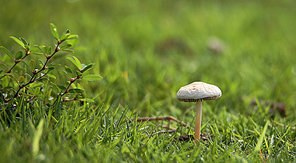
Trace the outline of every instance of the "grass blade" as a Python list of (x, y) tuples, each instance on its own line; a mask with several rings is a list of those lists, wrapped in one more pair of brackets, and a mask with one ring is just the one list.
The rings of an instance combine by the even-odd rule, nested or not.
[(37, 155), (39, 151), (39, 142), (42, 135), (43, 128), (44, 122), (43, 118), (39, 123), (37, 128), (34, 133), (32, 147), (32, 152), (34, 157), (37, 156)]
[(259, 151), (263, 142), (264, 137), (266, 133), (268, 125), (269, 125), (270, 122), (269, 119), (266, 123), (262, 132), (259, 139), (255, 148), (255, 152)]

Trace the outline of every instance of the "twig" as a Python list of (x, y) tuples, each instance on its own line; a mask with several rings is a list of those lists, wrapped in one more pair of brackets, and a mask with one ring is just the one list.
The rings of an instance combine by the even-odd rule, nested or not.
[(34, 96), (30, 99), (26, 102), (30, 102), (36, 98), (37, 96), (36, 95)]
[(163, 133), (172, 133), (177, 131), (175, 130), (169, 130), (165, 131), (161, 130), (163, 131), (154, 132), (151, 136), (152, 137), (155, 135)]
[[(185, 127), (189, 127), (189, 128), (191, 127), (187, 124), (179, 120), (178, 120), (175, 118), (171, 116), (163, 116), (159, 117), (145, 117), (139, 118), (138, 117), (137, 122), (154, 121), (157, 120), (155, 121), (163, 120), (170, 121), (174, 121), (180, 124)], [(133, 121), (133, 119), (130, 120)]]
[[(270, 121), (273, 122), (275, 124), (280, 126), (282, 127), (286, 126), (284, 124), (274, 121)], [(293, 126), (289, 127), (293, 130), (296, 130), (296, 127), (291, 127)]]

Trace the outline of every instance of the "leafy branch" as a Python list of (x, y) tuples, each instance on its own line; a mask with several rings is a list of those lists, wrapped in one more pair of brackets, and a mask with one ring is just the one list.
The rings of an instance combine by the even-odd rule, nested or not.
[(28, 82), (24, 84), (20, 85), (19, 85), (18, 89), (12, 98), (8, 99), (5, 99), (6, 102), (8, 102), (13, 98), (19, 97), (18, 96), (19, 92), (24, 88), (30, 84), (35, 82), (36, 80), (36, 79), (40, 80), (39, 79), (43, 78), (46, 74), (40, 76), (39, 78), (36, 78), (37, 75), (43, 71), (49, 68), (46, 66), (49, 60), (59, 51), (60, 51), (59, 45), (63, 42), (59, 40), (58, 39), (57, 44), (54, 51), (51, 55), (46, 56), (46, 60), (41, 69), (35, 69), (33, 72), (33, 74)]
[[(17, 54), (14, 60), (14, 63), (6, 73), (0, 77), (0, 79), (4, 78), (6, 76), (11, 73), (14, 67), (28, 56), (31, 54), (29, 45), (23, 38), (18, 39), (18, 38), (12, 36), (9, 38), (11, 38), (16, 42), (23, 47), (25, 51), (25, 55), (23, 57), (21, 53), (22, 52), (17, 53)], [(13, 58), (11, 52), (9, 50), (2, 46), (0, 46), (0, 49), (10, 56), (12, 58)]]
[[(17, 52), (14, 57), (9, 50), (2, 46), (0, 46), (0, 50), (6, 54), (11, 58), (14, 59), (14, 63), (0, 78), (1, 79), (8, 75), (12, 80), (16, 82), (17, 88), (15, 89), (11, 85), (11, 81), (5, 80), (0, 80), (1, 91), (0, 96), (1, 96), (0, 101), (5, 103), (0, 103), (0, 106), (8, 106), (5, 104), (14, 99), (24, 96), (28, 96), (24, 100), (24, 102), (30, 102), (37, 98), (41, 90), (47, 87), (41, 87), (46, 83), (42, 83), (42, 79), (48, 76), (47, 80), (51, 78), (56, 78), (55, 76), (48, 73), (55, 68), (49, 65), (49, 63), (52, 59), (59, 51), (63, 51), (68, 52), (73, 50), (67, 48), (72, 47), (74, 42), (70, 40), (79, 38), (77, 37), (79, 36), (70, 34), (70, 31), (68, 30), (62, 35), (60, 36), (54, 24), (50, 24), (52, 34), (56, 40), (56, 44), (53, 51), (50, 46), (34, 46), (31, 50), (30, 44), (26, 40), (22, 38), (10, 37), (26, 51), (24, 57), (21, 51)], [(84, 91), (78, 88), (70, 89), (73, 83), (79, 79), (83, 79), (89, 81), (97, 80), (101, 79), (101, 76), (92, 74), (83, 74), (87, 71), (92, 68), (93, 64), (85, 65), (83, 64), (74, 56), (66, 58), (74, 64), (77, 69), (75, 70), (65, 66), (66, 71), (63, 72), (67, 73), (76, 74), (76, 78), (71, 78), (66, 88), (62, 86), (58, 86), (63, 88), (60, 94), (58, 93), (57, 97), (51, 106), (55, 105), (59, 99), (63, 97), (69, 93), (80, 93)], [(18, 79), (13, 75), (11, 73), (18, 63), (22, 61), (27, 65), (28, 65), (26, 61), (23, 60), (31, 54), (42, 54), (45, 56), (46, 60), (40, 64), (41, 68), (37, 68), (33, 69), (32, 74), (24, 84), (24, 76), (20, 75)], [(80, 99), (75, 95), (75, 98), (71, 99), (63, 100), (61, 101), (75, 101)], [(56, 87), (58, 85), (54, 82), (49, 82)], [(51, 88), (51, 90), (45, 90), (48, 92), (52, 92), (54, 87)], [(61, 46), (61, 44), (67, 41), (67, 44)], [(50, 93), (46, 98), (50, 100)], [(24, 93), (20, 94), (22, 90), (25, 90)], [(81, 99), (82, 100), (86, 100), (90, 101), (90, 99)], [(38, 82), (36, 81), (41, 81), (36, 84), (32, 84)], [(45, 101), (46, 99), (39, 99)], [(0, 73), (4, 71), (0, 70)]]

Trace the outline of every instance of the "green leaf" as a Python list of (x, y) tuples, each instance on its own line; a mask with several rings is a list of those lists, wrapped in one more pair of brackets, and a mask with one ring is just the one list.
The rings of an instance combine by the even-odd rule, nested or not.
[[(44, 54), (42, 50), (38, 47), (35, 47), (30, 50), (31, 54), (37, 55), (41, 55)], [(40, 51), (41, 51), (41, 52), (40, 53)]]
[(101, 80), (103, 78), (99, 75), (89, 74), (90, 75), (86, 75), (82, 77), (82, 80), (91, 81)]
[(80, 101), (90, 102), (94, 102), (94, 100), (92, 99), (86, 98), (84, 99), (80, 99)]
[(43, 53), (39, 52), (31, 52), (31, 54), (36, 55), (43, 55)]
[(72, 53), (75, 51), (73, 49), (69, 49), (73, 46), (70, 44), (65, 44), (62, 46), (60, 46), (60, 50), (66, 52)]
[(29, 44), (24, 38), (20, 37), (19, 39), (22, 41), (24, 45), (26, 50), (29, 50), (30, 49)]
[(40, 88), (35, 88), (34, 93), (34, 95), (38, 95), (40, 92)]
[(61, 49), (61, 51), (69, 53), (74, 53), (74, 50), (72, 49)]
[(47, 76), (51, 78), (56, 79), (56, 77), (55, 76), (51, 74), (47, 74)]
[(53, 68), (55, 67), (48, 67), (48, 72), (49, 72), (55, 69)]
[(75, 88), (77, 89), (71, 89), (70, 88), (69, 93), (83, 93), (85, 91), (83, 89), (79, 89)]
[(24, 38), (20, 37), (20, 39), (26, 47), (26, 45), (30, 45), (28, 43)]
[(86, 66), (79, 72), (83, 73), (92, 68), (93, 64), (90, 64)]
[(35, 82), (30, 85), (31, 88), (43, 86), (43, 83), (39, 82)]
[(67, 59), (71, 61), (79, 70), (82, 68), (81, 62), (74, 56), (71, 58), (72, 57), (67, 57)]
[(38, 47), (40, 50), (41, 51), (45, 54), (46, 54), (46, 46), (42, 45), (38, 46)]
[(52, 47), (47, 47), (46, 50), (46, 54), (51, 54), (52, 52)]
[(76, 66), (80, 69), (82, 69), (82, 66), (80, 61), (74, 56), (73, 57), (76, 62), (78, 66)]
[(61, 50), (69, 48), (73, 45), (70, 44), (66, 44), (60, 47), (61, 49)]
[(51, 54), (52, 50), (52, 47), (48, 46), (40, 45), (42, 46), (38, 46), (38, 47), (40, 50), (41, 51), (45, 54)]
[(73, 47), (77, 45), (78, 43), (78, 39), (74, 39), (74, 37), (70, 38), (70, 37), (66, 40), (67, 44), (71, 44), (72, 46)]
[(62, 90), (66, 90), (66, 87), (61, 85), (58, 85), (58, 88)]
[(16, 54), (15, 60), (16, 59), (17, 60), (21, 59), (23, 55), (21, 51), (18, 51)]
[(70, 31), (68, 28), (65, 33), (60, 37), (60, 39), (62, 42), (68, 39), (70, 35)]
[(12, 59), (14, 59), (14, 58), (11, 52), (6, 48), (2, 46), (0, 46), (0, 50), (4, 52), (6, 54)]
[(56, 26), (52, 23), (50, 23), (50, 26), (52, 34), (57, 40), (59, 40), (59, 36)]
[(81, 76), (82, 76), (82, 73), (80, 71), (76, 71), (76, 75)]
[(71, 74), (72, 72), (72, 70), (67, 66), (65, 66), (65, 68), (66, 72)]
[(69, 35), (70, 34), (63, 34), (60, 39), (62, 40), (60, 41), (64, 41), (68, 39)]
[(25, 49), (26, 49), (24, 43), (20, 40), (17, 38), (13, 36), (10, 36), (10, 38), (11, 38), (17, 43)]
[(71, 35), (67, 38), (70, 39), (78, 39), (78, 35)]

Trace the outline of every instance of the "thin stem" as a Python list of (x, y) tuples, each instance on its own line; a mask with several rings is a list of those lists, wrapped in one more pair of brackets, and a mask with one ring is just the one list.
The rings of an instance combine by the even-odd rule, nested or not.
[(197, 142), (200, 138), (201, 121), (202, 119), (202, 100), (199, 100), (196, 105), (196, 112), (195, 127), (195, 134), (194, 139), (195, 137), (195, 142)]
[(163, 133), (173, 133), (177, 131), (175, 130), (169, 130), (163, 131), (164, 130), (156, 132), (151, 135), (152, 136)]
[[(12, 69), (20, 62), (14, 62), (13, 66), (7, 71), (7, 73), (11, 73)], [(4, 75), (0, 78), (2, 78), (7, 75)]]

